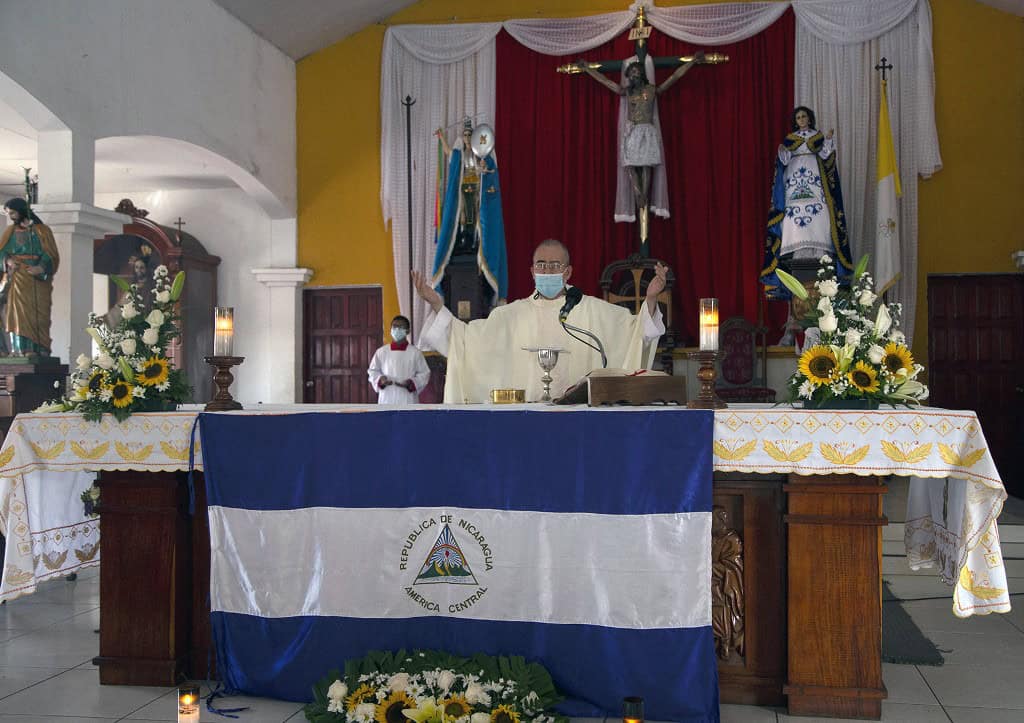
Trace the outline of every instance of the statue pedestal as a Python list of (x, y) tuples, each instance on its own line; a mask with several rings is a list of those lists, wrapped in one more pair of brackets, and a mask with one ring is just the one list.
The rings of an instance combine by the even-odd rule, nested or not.
[(490, 311), (492, 290), (478, 270), (476, 255), (452, 256), (447, 266), (442, 282), (442, 288), (445, 305), (455, 317), (463, 321), (485, 318)]
[[(57, 357), (0, 357), (0, 434), (5, 436), (14, 417), (18, 414), (32, 411), (45, 402), (63, 396), (69, 366), (60, 363)], [(53, 387), (56, 381), (58, 388)]]

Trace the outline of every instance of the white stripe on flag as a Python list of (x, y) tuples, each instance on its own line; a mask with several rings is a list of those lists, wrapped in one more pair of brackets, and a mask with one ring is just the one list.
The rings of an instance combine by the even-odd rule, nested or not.
[(896, 194), (894, 175), (888, 175), (879, 180), (877, 192), (876, 215), (878, 227), (876, 236), (875, 259), (875, 287), (880, 293), (895, 280), (900, 270), (899, 212)]
[[(446, 508), (249, 510), (212, 506), (210, 512), (212, 610), (272, 618), (311, 615), (369, 618), (404, 618), (436, 615), (480, 620), (525, 621), (646, 629), (708, 626), (711, 619), (711, 517), (709, 512), (641, 515), (617, 515)], [(432, 551), (439, 562), (420, 574)], [(460, 552), (467, 565), (457, 566)], [(451, 536), (442, 535), (447, 521)]]

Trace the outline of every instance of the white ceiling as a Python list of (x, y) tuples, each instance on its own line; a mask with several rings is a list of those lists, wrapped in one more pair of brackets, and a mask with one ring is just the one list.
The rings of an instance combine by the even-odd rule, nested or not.
[(213, 0), (215, 2), (293, 59), (298, 60), (323, 48), (327, 47), (368, 26), (382, 21), (399, 10), (414, 4), (418, 0), (288, 0)]
[[(292, 58), (296, 60), (329, 46), (374, 23), (380, 22), (399, 10), (414, 4), (418, 0), (288, 0), (213, 0), (219, 5)], [(1019, 16), (1024, 16), (1024, 0), (978, 0), (988, 5)], [(482, 6), (466, 3), (476, 14)], [(622, 0), (622, 9), (628, 8), (629, 0)]]

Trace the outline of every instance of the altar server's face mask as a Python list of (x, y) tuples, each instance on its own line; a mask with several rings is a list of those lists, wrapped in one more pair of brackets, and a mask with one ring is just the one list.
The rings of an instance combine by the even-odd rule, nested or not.
[(408, 334), (408, 330), (406, 328), (399, 326), (393, 326), (391, 329), (391, 335), (395, 343), (400, 343), (405, 340)]

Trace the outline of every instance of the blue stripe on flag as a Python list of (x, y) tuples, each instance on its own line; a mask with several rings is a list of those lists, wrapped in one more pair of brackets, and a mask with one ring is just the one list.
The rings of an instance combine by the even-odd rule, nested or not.
[[(310, 701), (312, 685), (332, 669), (342, 669), (347, 659), (361, 658), (372, 650), (437, 649), (464, 656), (480, 653), (495, 655), (519, 655), (546, 665), (559, 691), (568, 698), (559, 708), (572, 717), (618, 717), (623, 696), (638, 695), (644, 697), (646, 719), (668, 721), (718, 721), (718, 684), (711, 626), (697, 628), (632, 630), (593, 626), (463, 620), (439, 617), (381, 620), (328, 617), (297, 617), (273, 619), (219, 612), (212, 615), (214, 635), (218, 649), (230, 648), (235, 655), (227, 661), (218, 660), (218, 667), (229, 689), (294, 701)], [(244, 668), (233, 663), (241, 658), (247, 661)]]
[(566, 412), (438, 410), (272, 415), (199, 415), (209, 505), (265, 510), (327, 506), (361, 508), (461, 506), (467, 508), (615, 514), (643, 514), (711, 511), (712, 411), (667, 409), (655, 412), (629, 411)]

